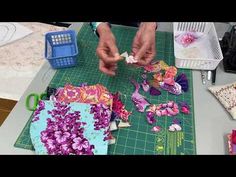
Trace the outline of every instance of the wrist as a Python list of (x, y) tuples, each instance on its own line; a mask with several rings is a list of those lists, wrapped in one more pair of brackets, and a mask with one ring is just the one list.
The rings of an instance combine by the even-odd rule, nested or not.
[(149, 30), (156, 31), (157, 27), (158, 27), (156, 22), (143, 22), (141, 23), (140, 24), (140, 28), (143, 28)]
[(107, 23), (103, 22), (98, 25), (96, 30), (99, 36), (101, 37), (107, 33), (110, 33), (111, 32), (110, 25)]

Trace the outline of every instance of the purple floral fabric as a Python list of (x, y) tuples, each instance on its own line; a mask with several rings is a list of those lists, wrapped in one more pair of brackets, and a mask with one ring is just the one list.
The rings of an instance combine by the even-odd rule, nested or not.
[(64, 104), (56, 102), (46, 101), (40, 101), (39, 105), (37, 109), (34, 114), (34, 117), (32, 121), (30, 130), (31, 136), (32, 141), (35, 146), (36, 153), (40, 154), (59, 155), (85, 155), (102, 154), (106, 154), (107, 152), (109, 129), (109, 125), (111, 114), (111, 112), (109, 108), (101, 104), (96, 105), (92, 105), (81, 103), (76, 103)]

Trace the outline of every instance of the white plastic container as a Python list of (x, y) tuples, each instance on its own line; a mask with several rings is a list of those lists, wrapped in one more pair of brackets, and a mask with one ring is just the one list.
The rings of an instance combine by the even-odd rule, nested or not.
[[(178, 68), (192, 69), (199, 70), (214, 70), (218, 65), (223, 58), (223, 57), (219, 42), (215, 28), (214, 23), (210, 22), (174, 22), (173, 26), (174, 30), (174, 48), (175, 62), (175, 66)], [(201, 37), (191, 44), (189, 46), (185, 47), (180, 44), (176, 42), (175, 37), (179, 34), (185, 32), (196, 32), (196, 33), (201, 35)]]

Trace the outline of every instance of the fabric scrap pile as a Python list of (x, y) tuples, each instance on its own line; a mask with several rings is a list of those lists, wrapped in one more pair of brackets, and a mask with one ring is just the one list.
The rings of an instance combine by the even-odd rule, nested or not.
[[(153, 124), (158, 121), (155, 119), (155, 115), (159, 117), (164, 116), (174, 117), (181, 113), (186, 114), (190, 114), (190, 109), (189, 105), (185, 102), (180, 102), (178, 104), (171, 100), (166, 103), (152, 104), (148, 101), (146, 97), (140, 94), (139, 91), (141, 87), (144, 92), (148, 92), (152, 96), (161, 96), (161, 90), (169, 92), (170, 94), (179, 95), (184, 93), (188, 91), (188, 86), (189, 88), (187, 76), (183, 73), (177, 74), (177, 68), (173, 66), (169, 66), (162, 60), (159, 61), (156, 61), (151, 63), (151, 64), (144, 67), (144, 71), (141, 76), (142, 80), (141, 84), (137, 83), (133, 78), (129, 81), (134, 85), (135, 89), (131, 97), (131, 101), (132, 100), (138, 112), (146, 112), (146, 117), (148, 124)], [(172, 123), (169, 127), (169, 131), (173, 132), (176, 131), (181, 131), (182, 129), (181, 125), (181, 121), (175, 118)], [(161, 131), (161, 126), (154, 126), (150, 131), (157, 132)], [(148, 74), (153, 74), (151, 80), (148, 80)]]

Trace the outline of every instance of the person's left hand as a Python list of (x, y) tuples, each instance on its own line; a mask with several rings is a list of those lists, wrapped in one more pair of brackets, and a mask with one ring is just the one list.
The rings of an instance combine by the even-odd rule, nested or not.
[(156, 29), (156, 25), (158, 24), (151, 22), (144, 22), (140, 24), (139, 30), (138, 30), (134, 39), (133, 42), (131, 55), (133, 55), (136, 60), (138, 60), (137, 64), (136, 62), (135, 64), (139, 66), (144, 66), (148, 65), (152, 61), (156, 54), (155, 39)]

